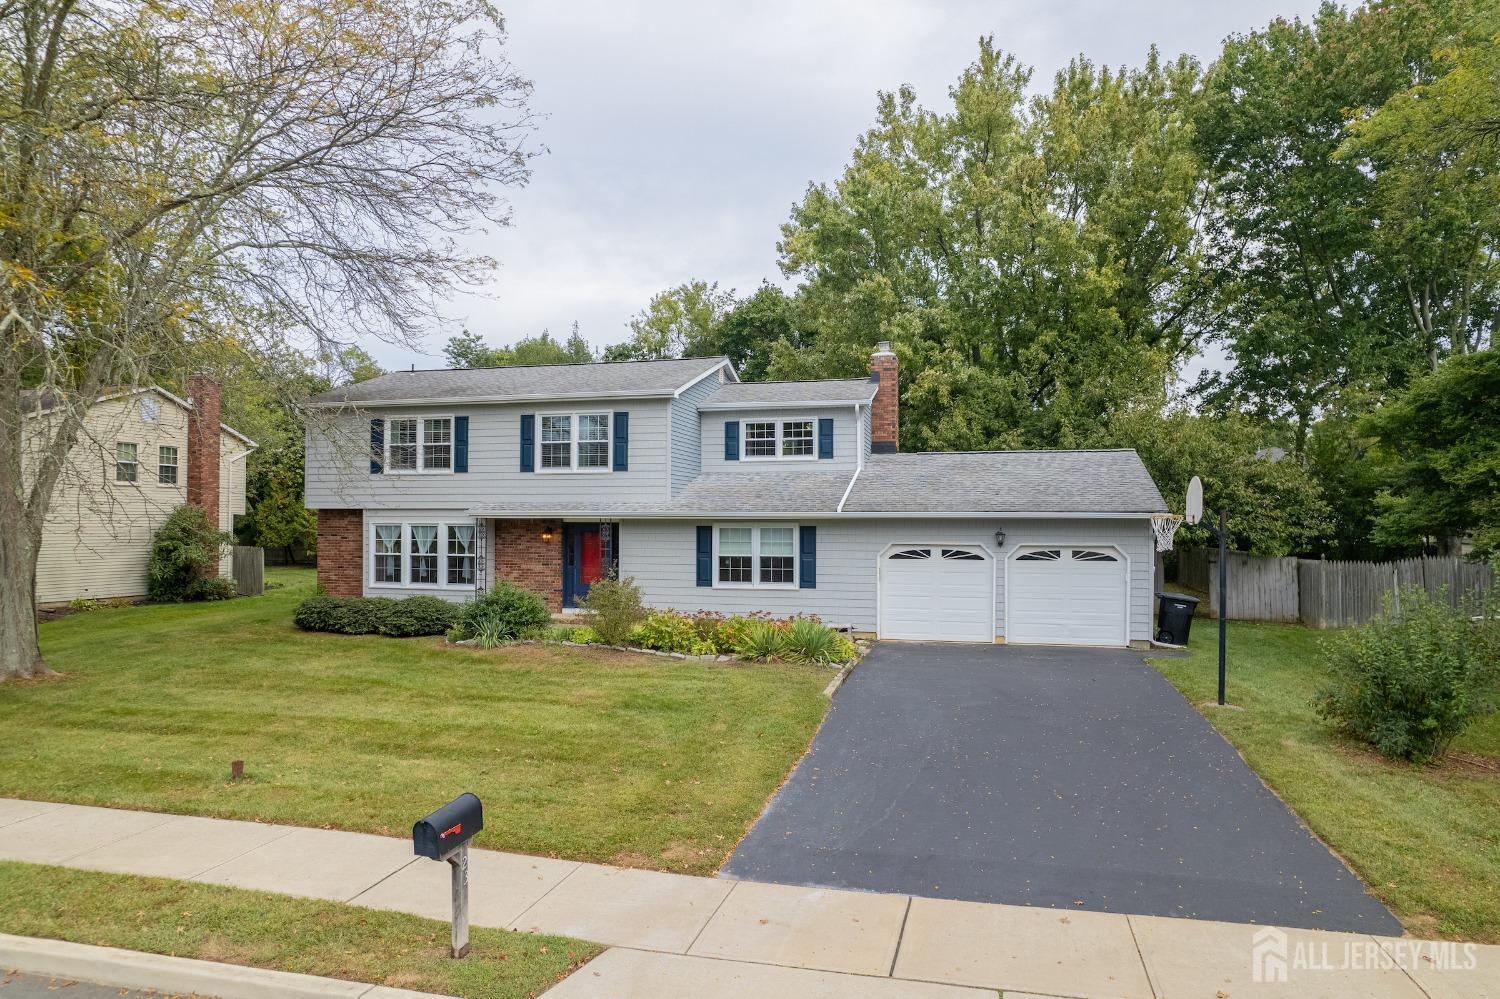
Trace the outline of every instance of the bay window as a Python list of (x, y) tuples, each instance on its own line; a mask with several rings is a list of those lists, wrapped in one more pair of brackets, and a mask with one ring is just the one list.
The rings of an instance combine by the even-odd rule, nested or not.
[(797, 529), (795, 525), (735, 526), (718, 526), (715, 531), (715, 585), (723, 587), (795, 587), (797, 582), (797, 554), (796, 547)]
[(397, 586), (435, 588), (475, 586), (478, 526), (473, 523), (444, 523), (437, 521), (394, 521), (370, 525), (369, 537), (371, 560), (370, 585), (375, 586)]

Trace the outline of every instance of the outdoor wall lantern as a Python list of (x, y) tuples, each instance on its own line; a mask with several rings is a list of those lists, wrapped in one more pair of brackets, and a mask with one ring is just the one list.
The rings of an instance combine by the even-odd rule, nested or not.
[(997, 549), (1002, 548), (1004, 544), (1006, 536), (1004, 529), (1001, 527), (996, 530), (994, 534), (994, 538)]
[(541, 533), (541, 539), (545, 542), (551, 542), (554, 537), (554, 531), (549, 527), (544, 527)]

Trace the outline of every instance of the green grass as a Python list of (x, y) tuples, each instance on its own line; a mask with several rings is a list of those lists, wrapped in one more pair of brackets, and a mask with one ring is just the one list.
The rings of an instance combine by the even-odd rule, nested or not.
[[(812, 666), (711, 664), (591, 649), (520, 645), (491, 651), (444, 647), (441, 639), (397, 639), (302, 633), (291, 625), (292, 608), (314, 585), (307, 570), (271, 570), (268, 595), (213, 604), (121, 608), (75, 614), (41, 626), (43, 652), (62, 678), (0, 685), (0, 767), (0, 795), (408, 835), (413, 820), (463, 791), (474, 791), (486, 805), (478, 846), (703, 874), (716, 869), (805, 750), (826, 708), (827, 669)], [(229, 783), (230, 761), (244, 759), (247, 780)]]
[(0, 932), (309, 974), (478, 999), (518, 999), (536, 995), (603, 948), (566, 938), (472, 928), (470, 956), (460, 961), (448, 957), (448, 924), (403, 914), (205, 884), (15, 863), (0, 863)]
[[(1360, 875), (1414, 934), (1500, 943), (1500, 773), (1491, 768), (1500, 763), (1500, 716), (1489, 716), (1463, 733), (1449, 758), (1427, 768), (1390, 761), (1333, 733), (1314, 713), (1311, 701), (1324, 676), (1317, 647), (1326, 634), (1298, 626), (1229, 622), (1227, 700), (1244, 710), (1202, 709), (1266, 782)], [(1216, 622), (1196, 621), (1189, 658), (1156, 660), (1154, 664), (1194, 705), (1215, 700), (1217, 679)]]

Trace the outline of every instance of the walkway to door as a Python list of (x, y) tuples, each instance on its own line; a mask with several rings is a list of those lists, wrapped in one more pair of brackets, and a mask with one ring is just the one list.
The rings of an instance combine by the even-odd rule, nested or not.
[(1238, 755), (1163, 677), (1128, 650), (881, 643), (843, 685), (811, 751), (724, 867), (726, 877), (1049, 907), (1400, 934), (1400, 924), (1263, 784)]

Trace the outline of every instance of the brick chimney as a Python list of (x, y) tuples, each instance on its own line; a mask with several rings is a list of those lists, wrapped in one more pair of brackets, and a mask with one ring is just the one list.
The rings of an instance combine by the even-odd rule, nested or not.
[(208, 515), (210, 521), (216, 528), (220, 521), (220, 453), (221, 389), (219, 383), (208, 375), (196, 374), (189, 378), (187, 387), (192, 408), (188, 413), (186, 497), (188, 503), (202, 508)]
[(872, 403), (871, 428), (872, 453), (895, 453), (899, 451), (899, 381), (897, 356), (892, 352), (890, 342), (882, 341), (870, 358), (870, 379), (879, 383)]

